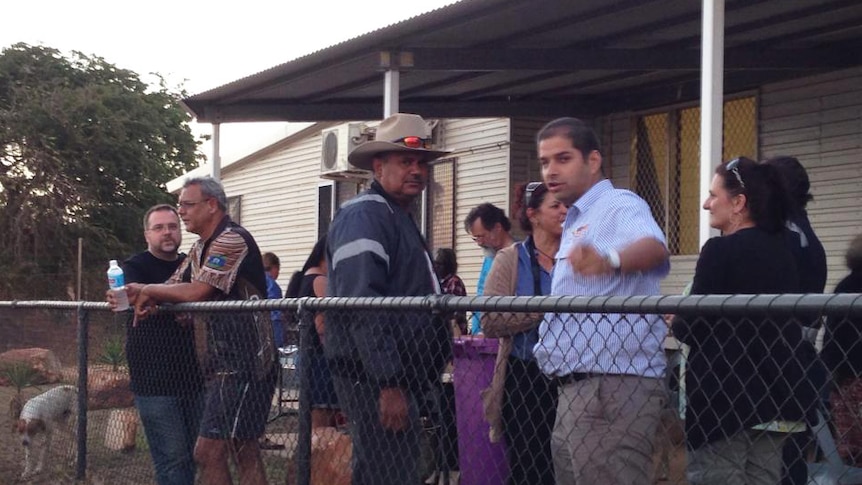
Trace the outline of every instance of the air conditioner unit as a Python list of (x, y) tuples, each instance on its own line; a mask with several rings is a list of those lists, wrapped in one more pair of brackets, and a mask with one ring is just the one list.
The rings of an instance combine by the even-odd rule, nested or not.
[(333, 180), (363, 180), (371, 178), (371, 172), (351, 165), (348, 161), (349, 152), (364, 141), (368, 136), (364, 133), (365, 125), (358, 123), (349, 123), (330, 130), (322, 131), (320, 177)]

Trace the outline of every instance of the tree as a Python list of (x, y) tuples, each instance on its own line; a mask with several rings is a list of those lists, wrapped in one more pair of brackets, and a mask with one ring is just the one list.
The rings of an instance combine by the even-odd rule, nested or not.
[[(192, 117), (181, 108), (180, 100), (186, 93), (170, 91), (160, 76), (158, 86), (148, 86), (136, 73), (116, 67), (103, 59), (76, 52), (66, 56), (49, 47), (16, 44), (0, 52), (0, 267), (5, 273), (0, 298), (16, 297), (16, 289), (29, 289), (28, 297), (65, 297), (68, 286), (74, 282), (78, 237), (84, 238), (84, 261), (92, 283), (88, 297), (101, 299), (107, 259), (120, 259), (141, 247), (141, 217), (148, 206), (174, 200), (165, 190), (166, 182), (195, 167), (200, 156), (188, 123)], [(51, 278), (35, 294), (32, 275), (65, 275), (61, 279)]]

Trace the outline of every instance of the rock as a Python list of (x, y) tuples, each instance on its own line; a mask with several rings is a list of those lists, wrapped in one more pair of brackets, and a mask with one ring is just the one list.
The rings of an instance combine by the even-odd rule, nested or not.
[[(28, 348), (26, 349), (15, 349), (0, 353), (0, 369), (18, 363), (23, 363), (29, 365), (34, 372), (34, 376), (29, 385), (38, 385), (51, 384), (60, 382), (62, 366), (59, 360), (51, 350), (39, 348)], [(0, 385), (7, 386), (12, 385), (7, 376), (0, 372)]]
[(128, 373), (109, 371), (111, 370), (95, 369), (90, 369), (88, 381), (88, 410), (92, 411), (102, 409), (133, 407), (134, 403), (134, 398), (130, 388), (130, 379)]
[(138, 418), (138, 414), (135, 408), (127, 408), (125, 409), (116, 409), (111, 411), (108, 420), (105, 432), (104, 444), (106, 448), (116, 451), (128, 452), (134, 450), (136, 446), (136, 441)]
[(351, 485), (351, 470), (352, 442), (350, 436), (333, 427), (321, 427), (312, 430), (311, 443), (311, 485)]

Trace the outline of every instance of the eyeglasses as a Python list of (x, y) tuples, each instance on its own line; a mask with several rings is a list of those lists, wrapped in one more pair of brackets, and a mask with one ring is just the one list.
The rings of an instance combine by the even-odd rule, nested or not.
[(483, 241), (490, 236), (492, 231), (494, 230), (493, 227), (490, 231), (483, 229), (485, 232), (471, 234), (471, 237), (474, 242), (479, 242)]
[(740, 158), (736, 158), (727, 163), (725, 167), (728, 172), (732, 172), (735, 176), (739, 183), (742, 189), (745, 189), (745, 184), (742, 179), (739, 169)]
[(408, 148), (419, 148), (430, 149), (432, 145), (432, 140), (429, 138), (423, 138), (416, 136), (409, 136), (394, 141), (391, 143), (399, 144), (403, 145)]
[(155, 232), (162, 232), (165, 230), (172, 232), (179, 230), (179, 224), (169, 223), (171, 224), (157, 224), (149, 228), (148, 231)]
[(500, 226), (498, 222), (489, 230), (485, 228), (483, 224), (478, 224), (481, 228), (482, 232), (471, 233), (471, 237), (474, 242), (481, 243), (490, 238), (493, 237), (496, 232)]
[(525, 189), (524, 204), (525, 207), (530, 207), (530, 203), (532, 198), (533, 193), (542, 185), (542, 182), (531, 182), (526, 185)]
[(212, 199), (208, 198), (203, 200), (194, 202), (186, 201), (179, 201), (178, 204), (177, 208), (180, 209), (190, 209), (196, 205), (198, 204), (207, 202), (208, 201)]

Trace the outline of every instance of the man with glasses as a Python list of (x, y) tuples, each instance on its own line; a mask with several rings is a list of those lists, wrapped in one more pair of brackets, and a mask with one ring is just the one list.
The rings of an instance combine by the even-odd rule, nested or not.
[[(485, 280), (493, 262), (494, 257), (499, 250), (509, 246), (515, 242), (510, 233), (511, 229), (511, 223), (502, 210), (490, 203), (483, 203), (471, 210), (465, 219), (464, 224), (465, 229), (471, 236), (474, 242), (482, 248), (484, 253), (484, 258), (477, 285), (477, 296), (483, 295)], [(480, 317), (479, 312), (474, 312), (469, 330), (471, 334), (481, 334)]]
[[(440, 374), (451, 355), (449, 324), (441, 316), (422, 311), (384, 311), (328, 310), (326, 314), (326, 354), (339, 402), (349, 420), (353, 445), (352, 480), (353, 485), (421, 484), (419, 473), (419, 437), (420, 433), (419, 408), (429, 388), (438, 386)], [(430, 161), (448, 153), (430, 148), (430, 128), (421, 117), (411, 114), (396, 114), (384, 119), (377, 128), (375, 139), (361, 144), (348, 155), (349, 162), (357, 167), (371, 171), (374, 178), (369, 188), (343, 205), (333, 220), (327, 239), (328, 284), (326, 295), (338, 297), (371, 297), (424, 296), (441, 292), (425, 242), (409, 209), (427, 185)]]
[[(535, 356), (544, 373), (558, 380), (559, 396), (552, 448), (557, 483), (561, 485), (586, 484), (650, 484), (653, 443), (665, 399), (664, 374), (666, 366), (662, 344), (668, 329), (660, 316), (637, 314), (568, 314), (548, 313), (539, 328), (539, 340), (534, 349)], [(669, 272), (669, 258), (664, 236), (645, 201), (630, 191), (616, 189), (604, 176), (598, 138), (591, 128), (575, 118), (561, 118), (548, 123), (537, 134), (537, 149), (544, 181), (550, 193), (569, 208), (552, 278), (551, 295), (607, 296), (659, 295), (659, 281)]]
[[(172, 313), (149, 317), (136, 322), (130, 314), (127, 325), (126, 353), (134, 399), (143, 425), (156, 473), (157, 485), (193, 485), (195, 477), (193, 452), (202, 410), (202, 379), (195, 352), (193, 328), (189, 325), (179, 325)], [(126, 281), (130, 283), (163, 283), (169, 279), (187, 256), (178, 253), (181, 242), (180, 220), (175, 207), (165, 204), (152, 206), (144, 215), (143, 224), (147, 250), (129, 258), (123, 264)]]
[[(263, 434), (275, 387), (276, 358), (269, 312), (239, 313), (214, 313), (206, 313), (206, 349), (204, 409), (194, 455), (201, 472), (201, 482), (209, 484), (231, 484), (229, 464), (231, 458), (235, 461), (241, 484), (260, 485), (267, 483), (258, 441)], [(227, 215), (227, 202), (223, 186), (210, 176), (186, 179), (178, 201), (178, 212), (188, 231), (198, 234), (200, 238), (192, 247), (189, 256), (166, 284), (128, 284), (127, 289), (130, 302), (134, 303), (137, 319), (148, 317), (157, 304), (205, 301), (253, 300), (266, 298), (266, 285), (261, 253), (253, 237)]]

